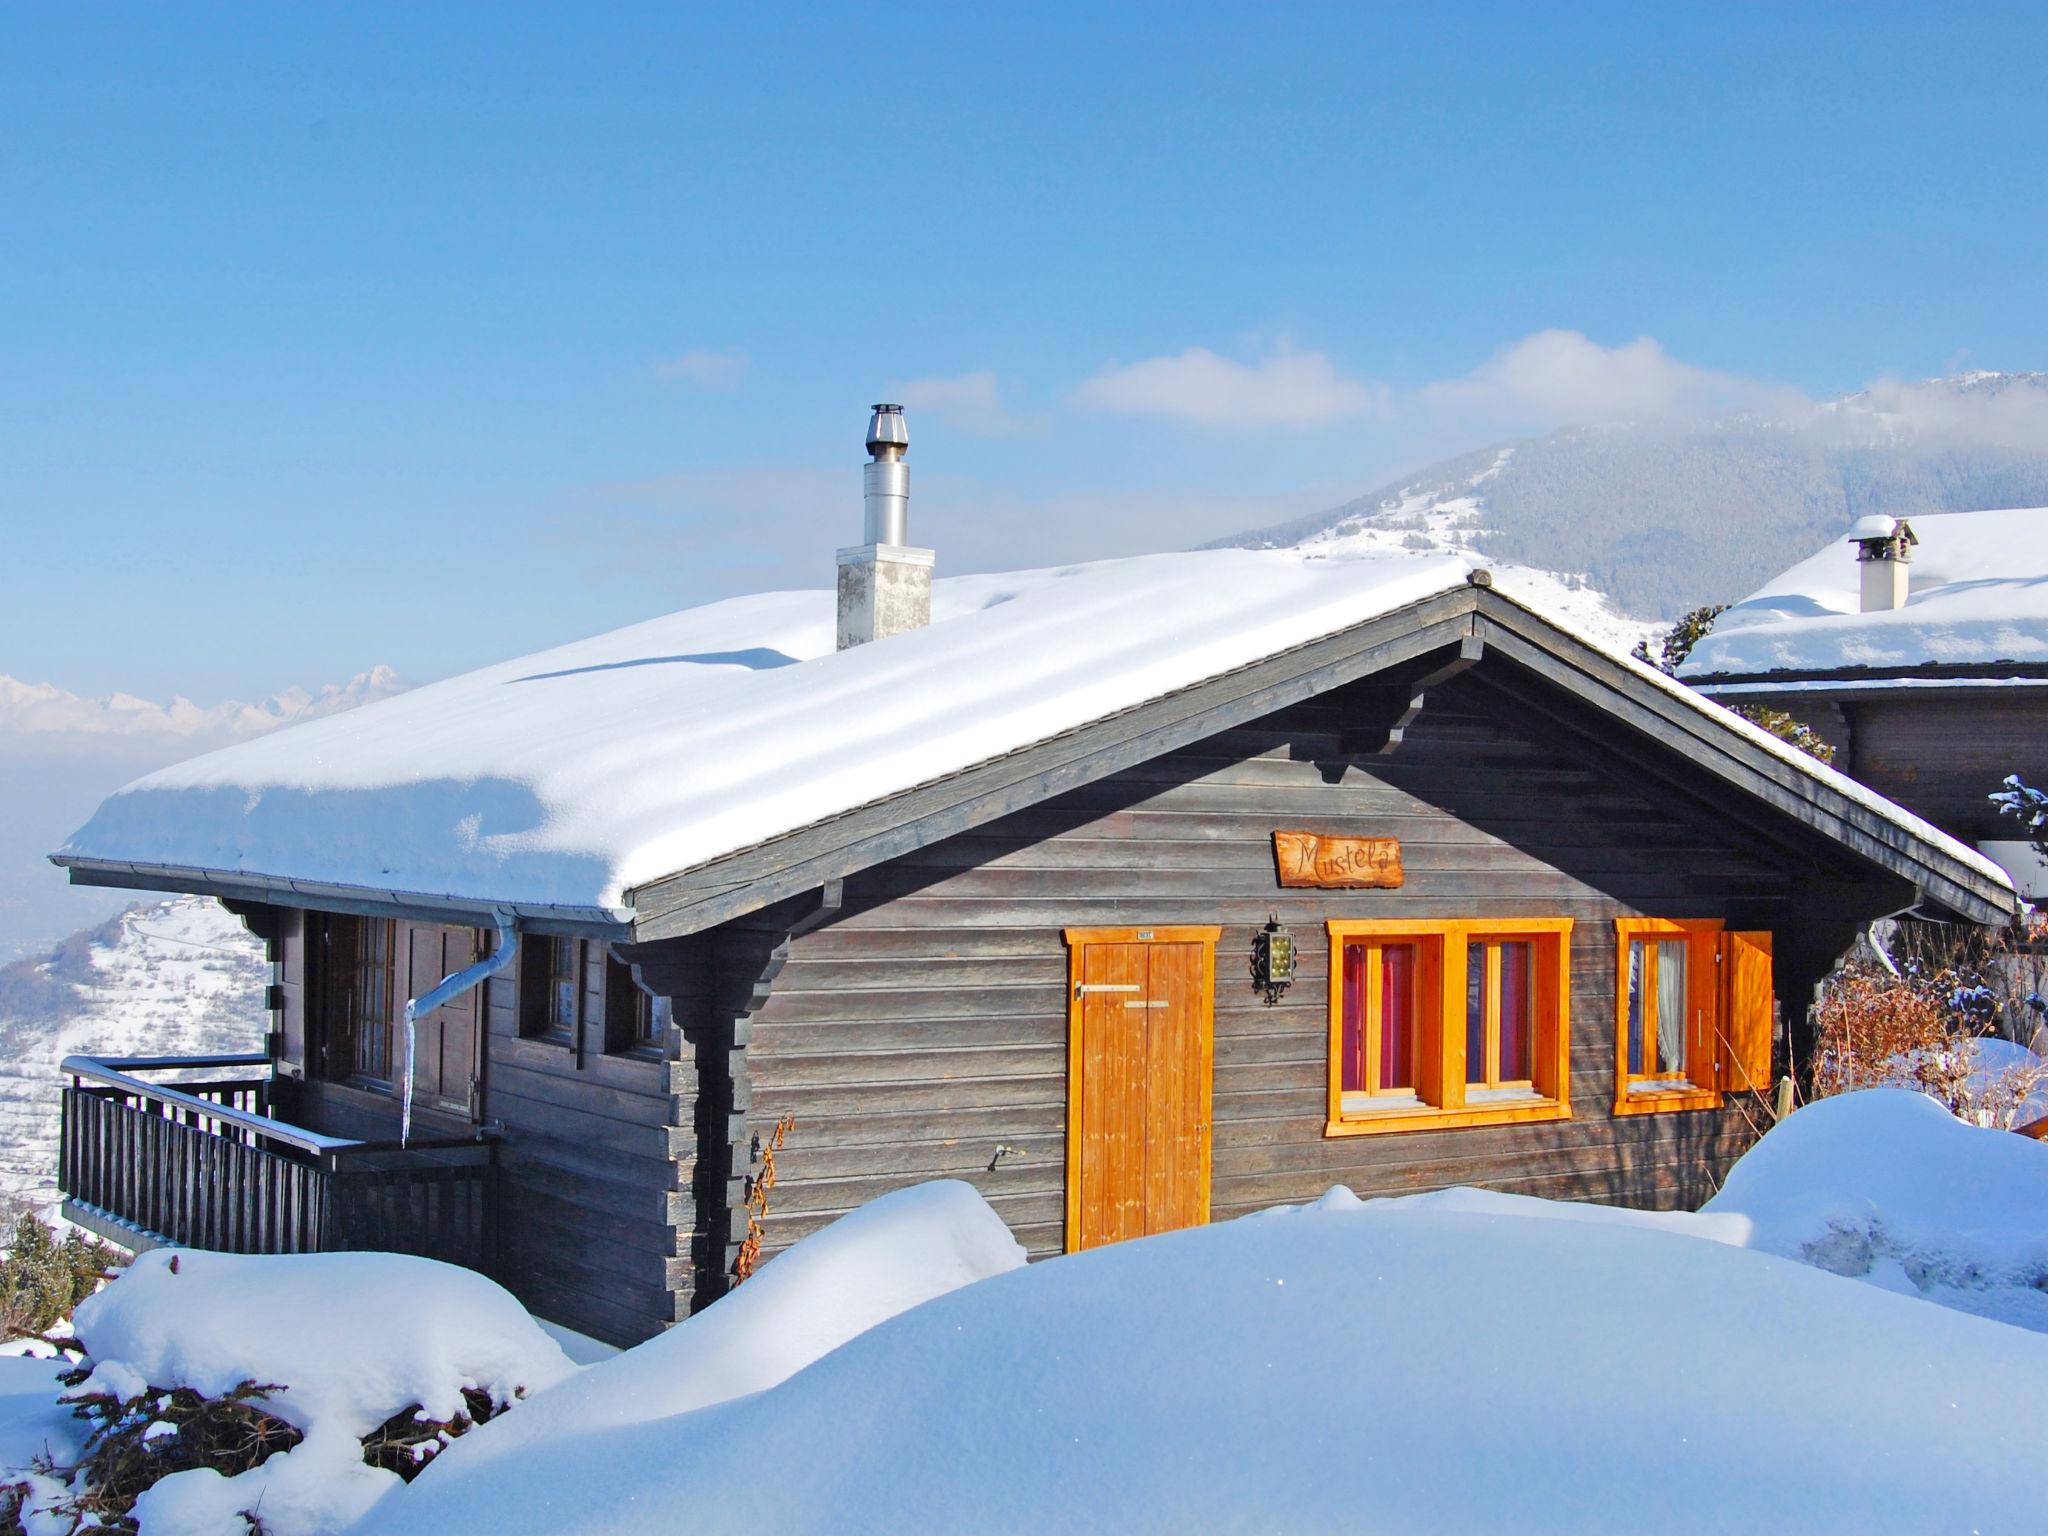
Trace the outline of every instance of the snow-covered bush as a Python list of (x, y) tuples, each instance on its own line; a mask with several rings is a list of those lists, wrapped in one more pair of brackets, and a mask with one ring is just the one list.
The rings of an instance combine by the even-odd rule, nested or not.
[(2036, 848), (2048, 854), (2048, 793), (2027, 784), (2016, 773), (2005, 777), (2002, 789), (1989, 795), (1989, 799), (1998, 806), (2001, 814), (2012, 817), (2021, 823), (2028, 839)]
[(73, 1227), (62, 1236), (27, 1207), (16, 1209), (12, 1239), (0, 1264), (0, 1338), (39, 1337), (70, 1315), (77, 1304), (93, 1293), (123, 1258), (119, 1251)]
[[(1635, 659), (1675, 677), (1697, 644), (1711, 631), (1714, 621), (1728, 606), (1724, 604), (1701, 606), (1685, 613), (1662, 638), (1658, 653), (1652, 654), (1647, 640), (1637, 642), (1632, 652)], [(1731, 704), (1733, 712), (1826, 765), (1834, 763), (1835, 749), (1805, 724), (1783, 710), (1759, 704)]]
[(71, 1460), (44, 1460), (26, 1514), (160, 1536), (206, 1536), (260, 1529), (282, 1536), (323, 1536), (340, 1531), (464, 1430), (573, 1373), (571, 1362), (508, 1293), (479, 1274), (430, 1260), (380, 1253), (251, 1257), (159, 1249), (140, 1256), (119, 1279), (78, 1306), (73, 1321), (86, 1362), (67, 1377), (68, 1401), (91, 1428)]

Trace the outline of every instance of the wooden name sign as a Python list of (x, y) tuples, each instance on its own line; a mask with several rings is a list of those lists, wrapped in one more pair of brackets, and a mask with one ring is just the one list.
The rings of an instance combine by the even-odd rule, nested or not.
[(1275, 831), (1273, 837), (1281, 886), (1329, 889), (1356, 888), (1398, 888), (1404, 883), (1399, 840), (1391, 837), (1338, 837), (1302, 831)]

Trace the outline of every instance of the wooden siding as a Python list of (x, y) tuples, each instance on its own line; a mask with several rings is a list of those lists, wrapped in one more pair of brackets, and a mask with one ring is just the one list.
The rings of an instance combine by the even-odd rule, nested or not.
[[(1622, 766), (1518, 703), (1494, 662), (1438, 687), (1391, 756), (1354, 756), (1345, 749), (1386, 709), (1378, 691), (1355, 684), (848, 878), (840, 915), (789, 944), (787, 962), (737, 1040), (746, 1087), (737, 1145), (793, 1114), (797, 1124), (779, 1158), (764, 1247), (769, 1254), (885, 1190), (932, 1177), (965, 1177), (983, 1191), (1034, 1257), (1062, 1251), (1066, 1191), (1067, 927), (1217, 923), (1212, 1214), (1220, 1220), (1345, 1182), (1365, 1194), (1409, 1192), (1459, 1183), (1662, 1207), (1699, 1202), (1752, 1134), (1741, 1109), (1613, 1119), (1615, 917), (1722, 917), (1764, 931), (1785, 919), (1815, 861)], [(1572, 917), (1572, 1121), (1358, 1138), (1325, 1137), (1327, 918), (1506, 916)], [(1407, 881), (1398, 891), (1283, 891), (1275, 880), (1274, 827), (1401, 838)], [(1252, 934), (1275, 914), (1295, 932), (1299, 977), (1277, 1006), (1265, 1007), (1249, 976)]]
[[(654, 1051), (608, 1053), (601, 966), (586, 992), (581, 1063), (571, 1041), (521, 1036), (517, 971), (486, 982), (480, 1119), (500, 1136), (495, 1275), (537, 1314), (609, 1342), (629, 1345), (673, 1322), (678, 1292), (687, 1297), (691, 1286), (676, 1257), (695, 1221), (688, 1193), (679, 1194), (675, 1134), (678, 1093), (686, 1106), (695, 1098), (695, 1071)], [(308, 956), (321, 924), (361, 921), (352, 917), (280, 911), (276, 914), (284, 1075), (303, 1078), (280, 1111), (315, 1130), (365, 1138), (395, 1137), (399, 1110), (392, 1095), (323, 1077), (321, 991)], [(435, 1108), (416, 1095), (416, 1121), (425, 1135), (465, 1134), (471, 1119)]]
[(1845, 703), (1851, 744), (1845, 769), (1869, 785), (1966, 841), (2021, 838), (2021, 824), (1999, 815), (1987, 798), (2008, 774), (2016, 772), (2033, 784), (2048, 778), (2048, 689), (1982, 689), (1963, 697), (1898, 697)]

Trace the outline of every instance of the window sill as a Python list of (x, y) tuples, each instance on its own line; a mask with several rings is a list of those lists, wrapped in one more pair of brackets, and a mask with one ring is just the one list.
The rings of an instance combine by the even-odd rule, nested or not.
[(575, 1041), (572, 1033), (561, 1030), (544, 1030), (520, 1035), (519, 1038), (534, 1044), (558, 1046), (566, 1048), (573, 1048)]
[(1667, 1089), (1633, 1089), (1618, 1097), (1613, 1109), (1615, 1116), (1677, 1112), (1721, 1107), (1722, 1095), (1717, 1089), (1696, 1087), (1689, 1085)]
[(1556, 1100), (1519, 1098), (1511, 1102), (1498, 1102), (1449, 1110), (1429, 1106), (1373, 1111), (1354, 1111), (1326, 1121), (1325, 1138), (1446, 1130), (1564, 1120), (1572, 1118), (1570, 1103)]

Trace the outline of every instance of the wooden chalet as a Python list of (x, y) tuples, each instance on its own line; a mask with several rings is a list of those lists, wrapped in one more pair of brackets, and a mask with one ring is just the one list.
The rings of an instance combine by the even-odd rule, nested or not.
[[(870, 543), (841, 554), (840, 612), (823, 591), (722, 604), (395, 699), (169, 770), (114, 798), (57, 858), (76, 881), (216, 894), (267, 942), (275, 968), (269, 1050), (247, 1062), (71, 1061), (61, 1173), (70, 1217), (124, 1241), (277, 1250), (375, 1245), (438, 1253), (487, 1269), (543, 1316), (615, 1343), (642, 1339), (718, 1296), (753, 1263), (888, 1189), (939, 1177), (974, 1183), (1036, 1258), (1312, 1197), (1339, 1181), (1368, 1196), (1462, 1184), (1647, 1206), (1696, 1204), (1753, 1136), (1811, 989), (1864, 923), (1906, 909), (1995, 923), (2014, 909), (2010, 883), (1975, 853), (1647, 670), (1574, 636), (1456, 557), (1315, 561), (1291, 552), (1220, 551), (932, 584), (870, 478)], [(642, 742), (634, 753), (521, 767), (567, 742)], [(407, 1053), (406, 1001), (496, 966), (419, 1019)], [(549, 816), (493, 844), (492, 819), (531, 801)], [(609, 850), (582, 899), (570, 847)], [(409, 1058), (413, 1124), (400, 1134)], [(650, 813), (659, 795), (700, 810)]]
[(2048, 779), (2048, 554), (2048, 508), (1865, 519), (1854, 536), (1794, 566), (1724, 613), (1682, 670), (1687, 681), (1721, 703), (1778, 708), (1806, 725), (1835, 750), (1835, 766), (1992, 857), (2015, 876), (2025, 897), (2048, 899), (2048, 872), (2029, 851), (2015, 821), (1999, 814), (1988, 798), (2014, 772), (2035, 784)]

